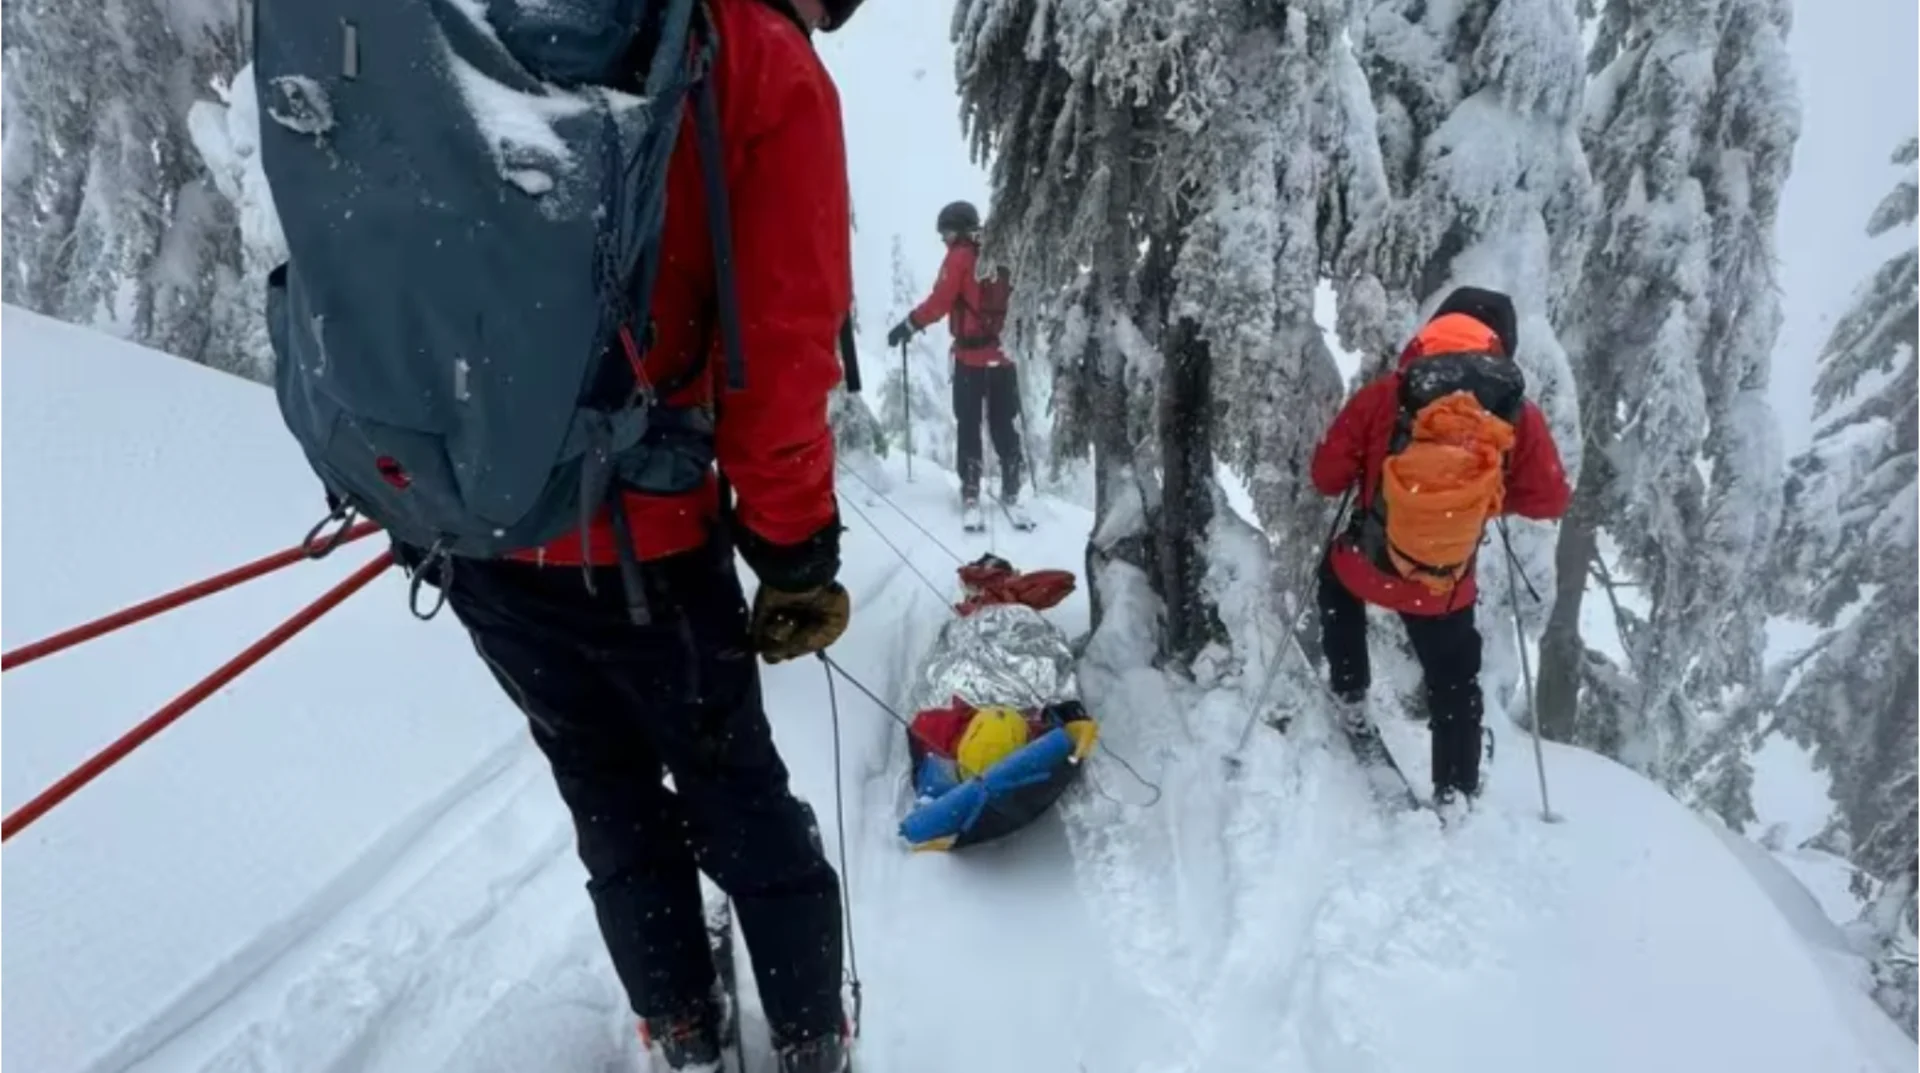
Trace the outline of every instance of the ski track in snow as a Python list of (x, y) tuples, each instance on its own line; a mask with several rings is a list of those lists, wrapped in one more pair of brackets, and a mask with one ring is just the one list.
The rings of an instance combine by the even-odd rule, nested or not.
[(292, 955), (368, 899), (368, 892), (436, 843), (443, 828), (460, 823), (507, 773), (518, 750), (504, 749), (434, 800), (392, 826), (355, 863), (319, 891), (303, 908), (279, 927), (257, 937), (225, 966), (214, 969), (151, 1023), (141, 1037), (160, 1037), (158, 1044), (139, 1039), (140, 1050), (162, 1053), (177, 1039), (192, 1037), (203, 1022), (218, 1022), (224, 1015), (212, 1006), (256, 987), (273, 974), (273, 962)]
[(572, 856), (571, 830), (538, 754), (522, 746), (495, 776), (467, 789), (412, 843), (411, 852), (362, 888), (354, 902), (311, 928), (304, 942), (254, 984), (247, 999), (208, 1018), (155, 1054), (142, 1068), (236, 1073), (284, 1069), (395, 1071), (432, 1069), (496, 1006), (514, 1000), (528, 987), (547, 992), (555, 967), (571, 970), (583, 985), (554, 1004), (602, 1010), (620, 1007), (611, 980), (591, 971), (572, 940), (591, 934), (590, 911), (581, 890), (584, 875)]
[[(529, 1065), (601, 1072), (642, 1068), (630, 1016), (596, 931), (565, 815), (537, 752), (521, 741), (413, 818), (394, 825), (371, 852), (291, 922), (275, 962), (244, 979), (211, 979), (192, 989), (182, 1008), (214, 1006), (213, 1012), (180, 1026), (165, 1014), (138, 1039), (164, 1038), (101, 1064), (157, 1073), (254, 1073), (298, 1069), (317, 1073), (517, 1070)], [(1057, 818), (1007, 848), (952, 858), (907, 855), (897, 836), (906, 762), (904, 732), (848, 683), (834, 681), (842, 722), (856, 932), (868, 996), (861, 1058), (870, 1067), (912, 1069), (928, 1044), (923, 1027), (931, 1014), (897, 1001), (918, 996), (926, 963), (911, 953), (932, 941), (921, 905), (931, 898), (978, 906), (978, 922), (949, 921), (985, 936), (1004, 931), (1010, 892), (1020, 889), (1035, 918), (1052, 914), (1057, 895), (1072, 893), (1071, 862)], [(933, 584), (949, 586), (939, 601), (912, 568), (877, 539), (850, 532), (847, 559), (860, 562), (855, 631), (889, 632), (890, 643), (841, 646), (833, 655), (850, 673), (891, 703), (902, 696), (958, 591), (952, 560), (872, 492), (857, 490), (862, 510)], [(793, 749), (792, 705), (775, 702), (776, 733), (836, 852), (829, 751), (820, 765), (805, 762), (830, 741)], [(802, 691), (823, 710), (827, 688), (817, 663), (768, 671), (769, 695), (787, 699)], [(750, 1070), (766, 1061), (759, 1007), (744, 946), (740, 947)], [(1051, 943), (1029, 946), (1029, 963), (1008, 974), (1021, 981), (1054, 963), (1065, 984), (1085, 969), (1058, 962)], [(1048, 565), (1037, 535), (1008, 533), (994, 549), (1031, 565)], [(951, 495), (925, 484), (891, 489), (914, 500), (923, 525)], [(1006, 1009), (1033, 1006), (995, 990), (978, 990), (979, 1016), (1003, 1023)], [(967, 536), (929, 524), (943, 542), (968, 556), (989, 549), (987, 535)], [(950, 1017), (957, 1047), (971, 1042), (969, 1017)], [(1047, 1035), (1054, 1011), (1040, 1003), (1034, 1030)], [(1032, 1057), (1023, 1031), (1007, 1035), (1019, 1054)], [(972, 896), (954, 899), (955, 885), (971, 888)], [(1016, 928), (1007, 952), (1022, 945)]]

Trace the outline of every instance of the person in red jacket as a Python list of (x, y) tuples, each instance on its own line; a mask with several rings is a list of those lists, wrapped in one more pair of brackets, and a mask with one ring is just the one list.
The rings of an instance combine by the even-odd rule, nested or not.
[[(1318, 586), (1319, 617), (1332, 690), (1351, 731), (1377, 733), (1363, 706), (1370, 682), (1365, 604), (1399, 612), (1423, 671), (1429, 710), (1435, 799), (1438, 804), (1470, 800), (1480, 791), (1483, 697), (1479, 683), (1483, 643), (1473, 618), (1476, 593), (1472, 552), (1486, 518), (1468, 518), (1464, 560), (1454, 572), (1427, 568), (1389, 538), (1385, 484), (1389, 456), (1408, 448), (1409, 432), (1402, 388), (1419, 372), (1417, 388), (1433, 398), (1461, 389), (1488, 396), (1502, 386), (1474, 383), (1471, 362), (1483, 356), (1510, 362), (1517, 336), (1515, 309), (1506, 294), (1465, 287), (1452, 292), (1403, 352), (1396, 370), (1362, 388), (1339, 412), (1312, 458), (1311, 477), (1318, 492), (1329, 497), (1356, 493), (1350, 524), (1322, 561)], [(1572, 492), (1542, 411), (1521, 396), (1517, 374), (1507, 381), (1506, 419), (1498, 423), (1506, 456), (1493, 458), (1491, 511), (1538, 519), (1555, 519), (1566, 511)], [(1461, 379), (1444, 362), (1463, 358)]]
[[(732, 898), (783, 1073), (842, 1073), (847, 1066), (840, 889), (810, 808), (792, 792), (765, 713), (755, 654), (775, 663), (825, 649), (847, 626), (850, 600), (838, 581), (840, 531), (827, 400), (841, 373), (836, 334), (851, 309), (850, 207), (839, 96), (808, 35), (842, 26), (859, 0), (708, 0), (718, 41), (714, 71), (733, 239), (745, 389), (725, 389), (715, 293), (717, 283), (694, 119), (683, 121), (669, 166), (666, 222), (642, 373), (654, 386), (689, 380), (668, 401), (714, 408), (716, 460), (734, 495), (725, 513), (716, 477), (686, 497), (625, 496), (623, 504), (651, 620), (638, 625), (629, 617), (612, 517), (606, 508), (581, 532), (507, 560), (462, 562), (445, 593), (483, 660), (526, 717), (572, 816), (600, 930), (653, 1054), (671, 1070), (718, 1068), (723, 1022), (697, 878), (702, 869)], [(732, 560), (736, 549), (761, 582), (750, 611)]]
[(1016, 421), (1021, 409), (1018, 372), (1003, 348), (1001, 337), (1011, 295), (1010, 280), (1004, 268), (985, 281), (977, 277), (981, 222), (977, 208), (960, 200), (944, 207), (937, 216), (937, 228), (948, 249), (931, 295), (888, 333), (888, 346), (898, 348), (923, 329), (946, 317), (952, 338), (953, 404), (957, 430), (957, 460), (962, 486), (963, 516), (969, 528), (978, 524), (978, 497), (983, 467), (983, 446), (980, 428), (983, 410), (1001, 466), (1001, 499), (1016, 527), (1030, 524), (1018, 500), (1023, 450)]

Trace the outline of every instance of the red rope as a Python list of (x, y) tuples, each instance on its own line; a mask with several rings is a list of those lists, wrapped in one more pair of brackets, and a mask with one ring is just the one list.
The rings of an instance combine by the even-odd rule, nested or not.
[[(0, 671), (10, 670), (130, 625), (308, 559), (311, 545), (304, 544), (272, 555), (33, 643), (0, 655)], [(338, 543), (342, 544), (362, 538), (380, 529), (374, 522), (361, 522), (340, 535)], [(333, 538), (324, 536), (314, 543), (319, 544)]]
[(0, 821), (0, 843), (9, 839), (75, 793), (329, 611), (376, 578), (392, 564), (392, 551), (385, 551), (228, 662), (14, 812)]

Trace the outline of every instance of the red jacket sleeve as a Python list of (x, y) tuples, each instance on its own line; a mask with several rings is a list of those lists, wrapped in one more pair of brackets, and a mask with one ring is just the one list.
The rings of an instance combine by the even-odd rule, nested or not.
[(1374, 416), (1380, 405), (1381, 393), (1393, 390), (1386, 381), (1377, 381), (1366, 386), (1345, 404), (1336, 416), (1314, 453), (1311, 464), (1311, 477), (1316, 490), (1326, 496), (1338, 496), (1360, 483), (1365, 472), (1367, 448), (1373, 437)]
[[(716, 4), (723, 17), (722, 135), (727, 145), (729, 195), (746, 389), (731, 391), (721, 382), (716, 441), (719, 464), (737, 493), (736, 521), (777, 546), (801, 543), (835, 519), (833, 442), (827, 412), (829, 394), (841, 375), (837, 330), (849, 313), (852, 297), (849, 192), (839, 99), (827, 71), (798, 27), (768, 4)], [(713, 358), (716, 378), (724, 378), (721, 342), (716, 337)]]
[(1539, 520), (1549, 520), (1561, 517), (1568, 508), (1572, 493), (1555, 443), (1542, 411), (1531, 401), (1524, 405), (1511, 454), (1504, 508), (1505, 512)]
[(975, 270), (975, 252), (963, 242), (950, 247), (945, 257), (932, 294), (908, 315), (914, 329), (923, 329), (948, 316)]

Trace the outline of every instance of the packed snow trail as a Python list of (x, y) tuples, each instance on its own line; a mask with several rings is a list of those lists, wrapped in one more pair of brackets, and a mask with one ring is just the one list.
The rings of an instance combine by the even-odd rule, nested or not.
[[(1548, 752), (1563, 826), (1540, 825), (1521, 736), (1506, 727), (1486, 807), (1463, 829), (1443, 833), (1429, 815), (1381, 813), (1311, 697), (1275, 698), (1294, 710), (1287, 734), (1258, 730), (1233, 781), (1220, 771), (1254, 689), (1235, 676), (1202, 691), (1144, 668), (1141, 637), (1117, 626), (1089, 639), (1082, 680), (1107, 742), (1165, 790), (1158, 802), (1103, 756), (1060, 808), (1011, 840), (952, 855), (906, 853), (895, 831), (906, 758), (900, 727), (855, 690), (838, 683), (853, 920), (866, 990), (862, 1073), (1233, 1071), (1512, 1073), (1725, 1068), (1786, 1073), (1907, 1069), (1912, 1045), (1798, 933), (1744, 866), (1700, 821), (1624, 769), (1571, 749)], [(5, 1060), (42, 1073), (347, 1073), (517, 1073), (532, 1068), (634, 1073), (641, 1068), (631, 1019), (596, 934), (568, 822), (542, 762), (450, 616), (418, 625), (394, 576), (352, 601), (6, 846)], [(297, 540), (317, 515), (318, 492), (262, 389), (10, 308), (4, 318), (9, 647)], [(370, 555), (355, 548), (5, 676), (5, 804), (15, 805)], [(847, 482), (846, 573), (856, 613), (835, 660), (896, 705), (954, 594), (954, 559), (873, 493)], [(892, 460), (866, 474), (941, 542), (967, 558), (991, 548), (1023, 567), (1081, 568), (1085, 512), (1042, 499), (1036, 533), (960, 534), (951, 475), (920, 466), (911, 484)], [(777, 740), (837, 856), (833, 738), (823, 666), (806, 659), (764, 672)], [(1382, 721), (1414, 778), (1424, 778), (1424, 731), (1389, 709)], [(1150, 593), (1109, 575), (1106, 602), (1122, 626), (1152, 612)], [(1085, 590), (1049, 614), (1074, 634), (1086, 625)], [(748, 991), (749, 1051), (764, 1059), (763, 1029)]]
[[(871, 723), (873, 764), (864, 774), (864, 826), (854, 841), (868, 856), (855, 870), (856, 925), (863, 948), (883, 952), (866, 971), (868, 1031), (861, 1048), (862, 1069), (905, 1070), (946, 1068), (1055, 1070), (1128, 1068), (1179, 1034), (1138, 988), (1111, 988), (1115, 973), (1091, 912), (1074, 885), (1072, 857), (1060, 816), (1046, 814), (1018, 837), (953, 854), (906, 852), (896, 827), (907, 801), (908, 746), (903, 732), (891, 719)], [(1084, 511), (1051, 502), (1035, 512), (1040, 529), (1019, 533), (992, 509), (998, 524), (980, 533), (962, 532), (957, 485), (951, 475), (924, 465), (913, 483), (891, 465), (878, 473), (867, 466), (840, 487), (856, 531), (877, 530), (907, 555), (918, 572), (943, 590), (939, 596), (911, 572), (865, 612), (876, 621), (910, 624), (891, 653), (891, 666), (855, 666), (854, 657), (836, 657), (893, 703), (905, 696), (916, 668), (958, 599), (954, 554), (969, 558), (990, 550), (1022, 569), (1079, 568), (1090, 519)], [(1071, 635), (1084, 631), (1087, 615), (1085, 590), (1046, 614)], [(1102, 1032), (1077, 1032), (1074, 1026), (1098, 1024)], [(841, 645), (863, 655), (875, 647)]]

